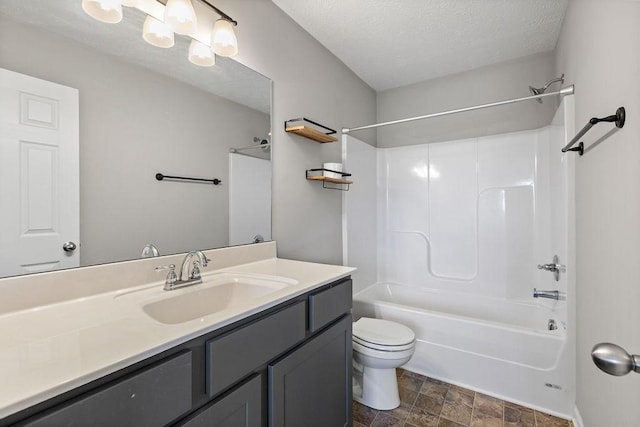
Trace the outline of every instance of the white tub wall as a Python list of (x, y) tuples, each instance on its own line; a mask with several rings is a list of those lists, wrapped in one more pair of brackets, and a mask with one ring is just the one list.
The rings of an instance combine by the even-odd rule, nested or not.
[(354, 183), (343, 195), (343, 264), (359, 269), (352, 274), (354, 294), (367, 287), (377, 282), (377, 203), (376, 199), (377, 185), (377, 159), (376, 148), (349, 135), (343, 135), (342, 139), (343, 149), (343, 162), (344, 170), (352, 174)]
[(379, 150), (379, 225), (378, 236), (379, 252), (378, 281), (476, 293), (533, 302), (532, 287), (548, 283), (544, 278), (552, 275), (547, 272), (537, 273), (536, 264), (551, 262), (549, 168), (549, 130), (544, 129), (462, 140)]

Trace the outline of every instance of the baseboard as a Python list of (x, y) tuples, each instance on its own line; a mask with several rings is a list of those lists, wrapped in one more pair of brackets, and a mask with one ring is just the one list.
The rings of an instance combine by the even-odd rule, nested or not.
[(572, 420), (574, 427), (584, 427), (584, 424), (582, 418), (578, 409), (577, 405), (575, 406), (574, 407), (574, 411)]

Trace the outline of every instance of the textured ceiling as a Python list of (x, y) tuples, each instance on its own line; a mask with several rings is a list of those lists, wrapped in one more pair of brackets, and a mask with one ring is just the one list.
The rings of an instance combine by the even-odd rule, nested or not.
[(374, 89), (379, 91), (410, 84), (542, 52), (552, 51), (556, 45), (568, 0), (314, 0), (271, 0)]
[(142, 26), (146, 15), (137, 9), (124, 8), (124, 20), (117, 24), (105, 24), (97, 21), (88, 16), (81, 10), (81, 0), (0, 0), (0, 14), (14, 21), (33, 25), (43, 30), (61, 35), (123, 60), (176, 79), (230, 100), (268, 114), (270, 110), (270, 80), (263, 76), (231, 59), (216, 56), (216, 66), (206, 68), (195, 66), (186, 59), (190, 38), (175, 35), (175, 47), (169, 49), (160, 49), (145, 43), (142, 38)]

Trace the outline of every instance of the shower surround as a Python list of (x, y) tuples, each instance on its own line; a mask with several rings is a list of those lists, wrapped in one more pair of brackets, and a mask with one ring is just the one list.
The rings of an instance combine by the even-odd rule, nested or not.
[[(354, 301), (355, 316), (367, 315), (402, 322), (415, 330), (418, 340), (415, 356), (405, 367), (416, 372), (571, 418), (575, 399), (574, 352), (573, 251), (571, 230), (573, 158), (559, 151), (574, 129), (565, 125), (565, 115), (572, 117), (572, 97), (566, 97), (551, 125), (541, 129), (462, 140), (385, 149), (364, 149), (356, 139), (345, 137), (345, 162), (350, 172), (372, 168), (377, 171), (376, 200), (362, 204), (362, 193), (371, 194), (371, 189), (355, 186), (345, 197), (346, 262), (362, 269), (353, 279), (367, 278), (367, 283), (356, 283)], [(369, 250), (358, 236), (364, 234), (362, 216), (373, 203), (377, 204), (377, 267), (365, 263), (361, 253)], [(550, 263), (555, 254), (567, 268), (556, 283), (552, 273), (536, 269), (537, 265)], [(533, 299), (533, 288), (561, 291), (561, 300)], [(371, 150), (376, 150), (377, 164), (371, 165)], [(551, 320), (558, 328), (549, 330)]]

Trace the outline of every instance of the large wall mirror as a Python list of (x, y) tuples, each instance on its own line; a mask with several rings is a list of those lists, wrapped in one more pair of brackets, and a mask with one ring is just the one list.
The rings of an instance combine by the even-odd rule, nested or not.
[[(125, 8), (123, 22), (108, 25), (94, 20), (81, 11), (81, 0), (1, 0), (0, 13), (0, 277), (134, 259), (153, 253), (152, 244), (161, 255), (250, 243), (271, 238), (271, 199), (270, 130), (271, 80), (230, 59), (217, 57), (214, 67), (199, 67), (186, 60), (190, 39), (176, 35), (174, 48), (162, 49), (144, 43), (141, 34), (145, 13), (133, 8)], [(155, 178), (159, 175), (221, 180), (217, 186), (210, 182)]]

